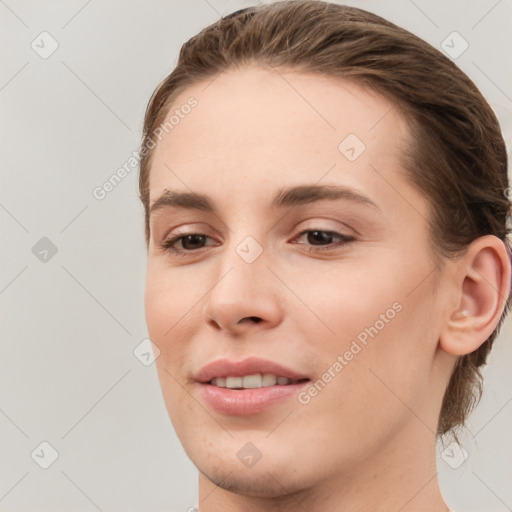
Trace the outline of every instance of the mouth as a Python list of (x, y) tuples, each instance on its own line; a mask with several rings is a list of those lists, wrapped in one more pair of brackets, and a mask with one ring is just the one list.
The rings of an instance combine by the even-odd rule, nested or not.
[(288, 385), (310, 379), (309, 375), (303, 374), (273, 361), (254, 357), (250, 357), (240, 361), (235, 361), (223, 358), (214, 361), (204, 366), (193, 378), (200, 383), (208, 383), (220, 387), (224, 387), (232, 389), (249, 389), (273, 386), (278, 385)]
[(203, 367), (195, 377), (196, 382), (200, 385), (201, 396), (207, 406), (219, 413), (231, 416), (242, 416), (258, 414), (284, 403), (299, 392), (307, 382), (311, 381), (311, 377), (271, 361), (252, 357), (239, 361), (233, 361), (225, 359), (217, 360)]
[(286, 386), (309, 381), (309, 378), (293, 379), (284, 376), (280, 376), (273, 374), (266, 373), (264, 374), (257, 373), (255, 374), (240, 376), (214, 377), (207, 383), (220, 388), (227, 388), (236, 390), (249, 389), (255, 389), (264, 387), (279, 386)]

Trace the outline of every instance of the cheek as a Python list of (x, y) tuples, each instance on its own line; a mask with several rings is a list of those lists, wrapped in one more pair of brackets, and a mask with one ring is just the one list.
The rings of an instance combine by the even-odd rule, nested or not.
[(171, 339), (175, 337), (175, 333), (181, 329), (189, 322), (189, 317), (196, 315), (199, 307), (198, 301), (204, 293), (197, 278), (190, 276), (185, 272), (173, 271), (153, 265), (149, 265), (146, 277), (145, 294), (144, 298), (146, 319), (148, 329), (155, 339)]
[(200, 306), (197, 302), (201, 294), (201, 290), (192, 283), (187, 286), (182, 283), (182, 279), (177, 279), (168, 271), (163, 270), (157, 271), (148, 270), (146, 281), (144, 301), (146, 321), (149, 337), (158, 347), (161, 355), (155, 360), (161, 379), (165, 378), (166, 386), (170, 386), (172, 382), (167, 382), (169, 375), (165, 375), (165, 368), (174, 376), (184, 362), (189, 341), (198, 326), (197, 317)]
[[(386, 262), (376, 262), (363, 271), (350, 266), (340, 267), (329, 275), (308, 276), (296, 290), (310, 311), (295, 318), (313, 350), (319, 357), (318, 372), (326, 376), (324, 380), (335, 381), (343, 388), (352, 390), (350, 396), (336, 395), (335, 400), (349, 401), (370, 400), (375, 402), (382, 394), (373, 392), (380, 388), (389, 395), (386, 385), (393, 390), (413, 389), (409, 386), (422, 386), (429, 375), (429, 370), (437, 344), (435, 326), (431, 316), (434, 306), (434, 297), (426, 289), (428, 282), (411, 292), (424, 276), (417, 267), (402, 268), (400, 273), (396, 273), (396, 259), (392, 259), (386, 268)], [(331, 378), (325, 372), (329, 372), (337, 377)]]
[[(354, 258), (331, 266), (318, 264), (295, 274), (290, 273), (286, 276), (287, 282), (293, 283), (293, 291), (303, 304), (299, 306), (305, 311), (293, 320), (308, 323), (309, 329), (304, 325), (304, 333), (320, 330), (323, 334), (318, 340), (321, 347), (329, 347), (328, 340), (332, 340), (332, 347), (338, 351), (343, 349), (345, 344), (358, 336), (364, 341), (366, 328), (373, 326), (376, 322), (379, 332), (398, 316), (397, 310), (401, 307), (393, 304), (400, 301), (402, 295), (399, 282), (392, 278), (386, 278), (387, 273), (382, 261), (376, 261), (364, 266)], [(385, 324), (381, 319), (381, 315), (385, 316)]]
[(172, 326), (172, 311), (176, 304), (172, 304), (169, 295), (161, 280), (152, 279), (148, 276), (146, 280), (145, 295), (144, 301), (145, 305), (145, 312), (146, 322), (150, 339), (158, 346), (162, 353), (165, 352), (166, 343), (165, 342), (167, 332)]
[(156, 344), (160, 351), (160, 355), (155, 362), (164, 401), (170, 418), (173, 424), (179, 429), (185, 418), (193, 414), (192, 405), (183, 387), (183, 378), (180, 371), (187, 359), (189, 340), (193, 336), (194, 322), (195, 310), (191, 308), (198, 299), (193, 297), (194, 286), (180, 287), (180, 282), (173, 278), (169, 271), (149, 269), (146, 276), (145, 298), (144, 296), (146, 322), (150, 339)]
[[(399, 430), (400, 426), (411, 419), (411, 409), (420, 417), (429, 417), (422, 411), (429, 385), (428, 381), (431, 359), (417, 321), (419, 317), (412, 304), (400, 301), (403, 307), (399, 312), (393, 311), (387, 324), (379, 318), (380, 311), (386, 313), (389, 303), (383, 300), (384, 310), (377, 297), (373, 297), (375, 307), (373, 310), (356, 307), (352, 304), (345, 309), (344, 314), (339, 316), (336, 326), (341, 335), (329, 344), (318, 343), (317, 352), (322, 352), (318, 378), (308, 396), (302, 395), (300, 414), (296, 416), (297, 423), (301, 417), (309, 424), (312, 432), (324, 431), (330, 436), (329, 447), (333, 452), (342, 452), (359, 443), (360, 438), (366, 438), (365, 450), (371, 451), (377, 445), (384, 443), (386, 437)], [(357, 334), (353, 336), (342, 334), (345, 328)], [(379, 431), (374, 429), (379, 424)]]

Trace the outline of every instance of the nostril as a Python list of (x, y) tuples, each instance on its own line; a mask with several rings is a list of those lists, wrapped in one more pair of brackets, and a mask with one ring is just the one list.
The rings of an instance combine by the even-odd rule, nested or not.
[(241, 319), (237, 322), (237, 324), (246, 323), (244, 322), (250, 321), (256, 323), (260, 323), (262, 320), (262, 318), (255, 316), (248, 316), (250, 317), (245, 317)]

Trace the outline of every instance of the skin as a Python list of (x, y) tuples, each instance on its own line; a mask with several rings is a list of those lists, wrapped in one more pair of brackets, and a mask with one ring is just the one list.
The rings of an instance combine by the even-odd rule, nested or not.
[[(173, 110), (193, 95), (199, 103), (155, 148), (150, 175), (150, 205), (166, 190), (206, 193), (218, 210), (216, 214), (180, 208), (161, 209), (151, 216), (145, 298), (146, 318), (150, 337), (161, 352), (156, 362), (166, 408), (184, 449), (199, 471), (199, 511), (319, 510), (429, 512), (449, 510), (438, 487), (435, 455), (436, 427), (444, 391), (457, 356), (474, 351), (491, 334), (501, 314), (510, 281), (510, 266), (503, 243), (491, 235), (476, 240), (459, 260), (449, 261), (436, 273), (427, 231), (428, 203), (422, 193), (411, 185), (400, 166), (400, 145), (408, 138), (407, 124), (387, 100), (344, 80), (253, 66), (223, 72), (212, 81), (192, 85), (174, 101)], [(206, 364), (224, 356), (236, 361), (252, 355), (272, 360), (319, 379), (365, 328), (371, 326), (397, 302), (402, 308), (308, 404), (301, 404), (295, 396), (257, 415), (238, 417), (217, 413), (203, 401), (193, 375)], [(379, 209), (342, 199), (273, 210), (269, 200), (279, 188), (301, 184), (346, 185), (371, 198)], [(175, 255), (161, 247), (167, 237), (193, 232), (207, 235), (204, 245), (174, 245), (185, 254)], [(349, 133), (356, 134), (367, 148), (355, 161), (349, 161), (337, 147)], [(235, 250), (248, 235), (256, 239), (264, 252), (252, 263), (245, 262)], [(250, 469), (241, 463), (236, 453), (249, 441), (263, 454)], [(339, 238), (324, 240), (301, 234), (305, 229), (332, 231), (355, 239), (338, 247)]]

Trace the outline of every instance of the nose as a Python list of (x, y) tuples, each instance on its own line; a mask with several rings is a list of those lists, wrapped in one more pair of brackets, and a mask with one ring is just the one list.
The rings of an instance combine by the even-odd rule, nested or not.
[(222, 259), (219, 271), (211, 285), (211, 291), (206, 296), (202, 312), (203, 316), (203, 321), (218, 331), (225, 331), (235, 335), (239, 335), (254, 330), (268, 329), (276, 326), (282, 321), (284, 298), (280, 296), (283, 292), (283, 286), (268, 267), (268, 262), (263, 254), (255, 261), (249, 263), (244, 260), (233, 250), (232, 253)]

